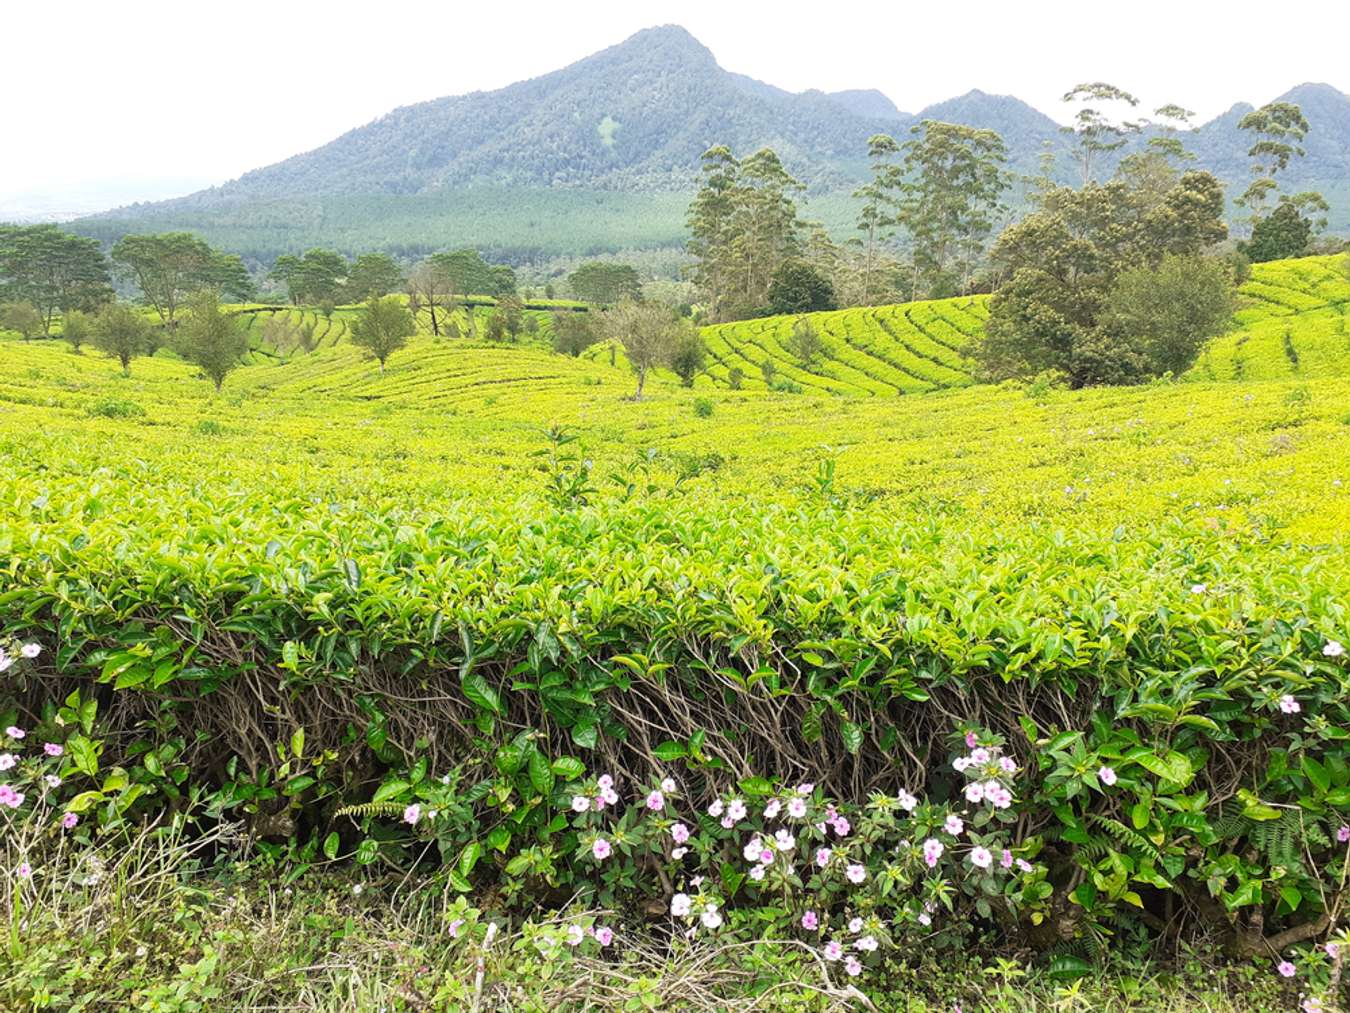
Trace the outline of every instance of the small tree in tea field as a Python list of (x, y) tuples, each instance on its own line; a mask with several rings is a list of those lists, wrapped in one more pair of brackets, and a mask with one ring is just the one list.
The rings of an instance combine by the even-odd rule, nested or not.
[(188, 302), (189, 316), (178, 328), (172, 339), (173, 349), (186, 360), (198, 366), (219, 392), (228, 373), (237, 367), (241, 358), (249, 351), (248, 339), (239, 326), (237, 318), (226, 315), (219, 307), (218, 296), (214, 290), (206, 289), (192, 295)]
[(83, 344), (89, 340), (91, 329), (91, 318), (86, 314), (77, 310), (71, 310), (65, 314), (62, 323), (62, 330), (61, 337), (70, 344), (74, 352), (79, 353)]
[(409, 310), (394, 296), (369, 299), (352, 325), (352, 342), (378, 361), (381, 375), (389, 356), (406, 345), (408, 338), (415, 334), (415, 323)]
[(150, 343), (148, 322), (130, 306), (124, 303), (110, 303), (99, 313), (92, 328), (91, 343), (101, 351), (119, 360), (124, 374), (129, 375), (131, 359), (149, 353)]

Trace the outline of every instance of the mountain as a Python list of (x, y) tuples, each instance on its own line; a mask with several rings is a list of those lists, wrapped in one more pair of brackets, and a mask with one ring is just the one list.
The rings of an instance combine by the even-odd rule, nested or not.
[[(509, 259), (680, 245), (684, 204), (698, 179), (700, 154), (718, 142), (741, 154), (771, 145), (795, 175), (809, 184), (807, 212), (838, 231), (848, 229), (856, 212), (846, 197), (866, 175), (865, 142), (876, 132), (903, 138), (922, 119), (940, 119), (998, 131), (1005, 139), (1014, 171), (1034, 172), (1047, 145), (1062, 156), (1065, 142), (1056, 122), (1016, 97), (973, 91), (909, 115), (877, 90), (792, 93), (719, 67), (712, 53), (683, 28), (667, 26), (649, 29), (562, 69), (494, 91), (447, 97), (403, 107), (315, 149), (186, 197), (120, 209), (75, 223), (78, 230), (111, 242), (124, 232), (181, 228), (197, 230), (213, 242), (264, 261), (320, 243), (353, 252), (376, 247), (408, 255), (461, 244), (493, 249)], [(1332, 194), (1350, 185), (1350, 98), (1327, 85), (1307, 84), (1290, 91), (1313, 125), (1306, 158), (1290, 169), (1290, 180), (1324, 181)], [(1202, 165), (1245, 186), (1249, 141), (1235, 127), (1248, 106), (1240, 105), (1186, 136)], [(1060, 171), (1069, 177), (1068, 160), (1061, 157)]]

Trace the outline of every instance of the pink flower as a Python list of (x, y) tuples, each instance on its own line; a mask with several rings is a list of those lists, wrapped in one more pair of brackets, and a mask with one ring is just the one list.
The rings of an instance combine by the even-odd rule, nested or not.
[(670, 908), (672, 916), (681, 917), (685, 917), (690, 914), (691, 906), (691, 899), (687, 894), (681, 893), (675, 893), (672, 898)]
[(861, 974), (862, 966), (855, 956), (849, 955), (845, 962), (845, 969), (849, 976), (855, 977)]
[(600, 790), (612, 789), (613, 785), (613, 779), (611, 775), (603, 774), (597, 780), (597, 788)]
[(1015, 860), (1019, 871), (1026, 873), (1031, 873), (1035, 871), (1035, 867), (1029, 862), (1024, 859), (1019, 858)]
[(832, 940), (825, 945), (823, 955), (827, 961), (838, 961), (842, 956), (844, 951), (842, 945), (837, 941)]
[(676, 861), (681, 860), (689, 850), (687, 847), (682, 846), (672, 849), (671, 858)]
[(17, 791), (7, 784), (0, 784), (0, 805), (5, 805), (12, 809), (17, 809), (23, 802), (26, 796), (22, 793)]
[(735, 822), (729, 815), (723, 817), (720, 824), (723, 828), (729, 830), (735, 826)]
[(863, 922), (861, 918), (857, 916), (851, 918), (847, 925), (848, 931), (853, 934), (860, 933), (863, 927)]
[(685, 844), (688, 840), (690, 836), (690, 830), (685, 824), (679, 822), (672, 825), (670, 829), (671, 836), (674, 842), (679, 845)]
[(747, 843), (743, 849), (743, 856), (746, 861), (752, 862), (757, 861), (762, 850), (761, 842), (759, 837), (754, 837)]
[(965, 789), (965, 796), (968, 802), (973, 803), (978, 803), (982, 801), (984, 797), (984, 788), (982, 784), (978, 782), (974, 782), (967, 785)]
[(619, 800), (616, 791), (611, 787), (604, 787), (600, 789), (600, 797), (606, 805), (616, 805)]
[(13, 754), (7, 753), (0, 753), (0, 772), (11, 769), (17, 764), (17, 759)]
[(27, 879), (31, 877), (32, 873), (32, 868), (30, 864), (22, 861), (16, 869), (17, 876), (21, 879)]
[(1011, 851), (1005, 848), (1001, 851), (1000, 862), (1001, 867), (1006, 870), (1013, 867), (1014, 857)]
[(1282, 977), (1289, 978), (1293, 977), (1297, 972), (1295, 965), (1287, 960), (1282, 960), (1277, 965), (1276, 970)]
[(732, 820), (733, 824), (738, 823), (745, 819), (748, 814), (747, 808), (744, 802), (739, 799), (733, 799), (728, 803), (727, 812), (727, 817)]
[(1114, 786), (1117, 782), (1117, 776), (1115, 771), (1110, 766), (1103, 766), (1098, 769), (1097, 776), (1100, 782), (1108, 786)]
[(612, 852), (612, 847), (610, 843), (603, 838), (598, 838), (593, 842), (592, 851), (594, 858), (598, 861), (602, 861), (609, 857)]
[(44, 781), (47, 786), (52, 789), (58, 788), (62, 785), (62, 780), (59, 776), (52, 774), (46, 774), (44, 777)]
[(785, 828), (781, 828), (774, 834), (774, 842), (777, 849), (784, 852), (794, 850), (796, 841), (792, 834)]
[(457, 938), (462, 927), (465, 923), (465, 919), (456, 919), (451, 921), (448, 927), (448, 932), (451, 938)]
[(768, 865), (772, 863), (774, 857), (774, 853), (771, 849), (763, 848), (759, 853), (758, 858), (761, 863), (765, 865)]
[(871, 935), (866, 935), (859, 938), (854, 944), (856, 949), (862, 952), (873, 952), (877, 950), (879, 944), (875, 937)]
[(1350, 825), (1341, 825), (1337, 831), (1337, 840), (1342, 843), (1350, 841)]
[(571, 801), (571, 809), (577, 813), (585, 813), (590, 807), (590, 799), (584, 795), (575, 795)]
[(813, 782), (803, 782), (794, 789), (796, 793), (803, 796), (809, 796), (814, 791), (815, 785)]
[(37, 657), (41, 651), (40, 645), (36, 643), (30, 643), (23, 645), (20, 649), (21, 656), (27, 659), (32, 659)]
[(722, 816), (724, 811), (724, 803), (719, 799), (710, 804), (707, 810), (707, 814), (714, 818), (718, 818)]
[(970, 758), (962, 756), (953, 760), (952, 765), (953, 769), (959, 772), (965, 772), (971, 764)]
[(1003, 772), (1009, 774), (1015, 774), (1018, 768), (1014, 760), (1010, 757), (1005, 756), (1000, 758), (999, 765)]
[(832, 850), (828, 848), (821, 848), (816, 851), (815, 861), (818, 866), (824, 868), (829, 862), (832, 855)]
[(764, 818), (770, 820), (775, 819), (778, 815), (782, 807), (781, 801), (775, 798), (770, 800), (766, 805), (764, 811)]
[(20, 740), (26, 737), (26, 732), (22, 729), (16, 726), (8, 726), (5, 730), (5, 734), (9, 737), (16, 740)]
[(974, 731), (968, 731), (965, 735), (965, 742), (966, 748), (971, 749), (975, 748), (978, 741)]
[(665, 802), (663, 794), (659, 791), (653, 791), (646, 797), (646, 806), (650, 811), (659, 812), (664, 808)]
[(45, 743), (43, 748), (46, 755), (50, 757), (59, 757), (64, 753), (64, 749), (61, 744), (53, 743)]
[(807, 810), (807, 806), (804, 800), (798, 796), (790, 799), (787, 805), (787, 812), (789, 816), (794, 819), (802, 819), (806, 814)]
[(944, 828), (947, 833), (953, 836), (960, 836), (964, 830), (964, 824), (960, 817), (955, 814), (949, 814), (946, 818)]
[(1282, 712), (1286, 714), (1293, 714), (1301, 712), (1301, 705), (1292, 695), (1286, 694), (1279, 698), (1279, 707)]
[(851, 829), (851, 824), (847, 819), (841, 816), (837, 816), (832, 822), (832, 826), (837, 836), (842, 837), (847, 836)]
[(1330, 959), (1334, 960), (1337, 958), (1339, 951), (1339, 945), (1333, 942), (1328, 942), (1324, 944), (1324, 950), (1326, 954)]
[(925, 861), (929, 868), (935, 867), (938, 861), (944, 852), (945, 848), (941, 842), (933, 838), (928, 838), (923, 845), (923, 852)]
[(981, 846), (976, 846), (970, 853), (969, 858), (970, 862), (975, 866), (982, 869), (987, 869), (991, 866), (992, 860), (992, 855), (989, 850)]
[(920, 924), (926, 927), (931, 926), (931, 915), (926, 912), (923, 912), (919, 914), (917, 919)]
[(912, 812), (917, 805), (917, 798), (901, 788), (898, 794), (897, 799), (898, 805), (907, 812)]
[(595, 930), (594, 936), (601, 947), (607, 947), (613, 942), (614, 934), (612, 929), (606, 925)]
[(574, 947), (579, 945), (585, 939), (585, 931), (580, 925), (572, 925), (567, 928), (566, 939), (567, 945)]
[(990, 756), (989, 752), (983, 748), (976, 748), (971, 753), (969, 758), (972, 764), (979, 765), (983, 765), (989, 762)]
[(764, 879), (766, 872), (766, 866), (762, 865), (754, 865), (749, 872), (749, 876), (754, 882), (759, 882)]
[(809, 931), (816, 931), (819, 926), (819, 920), (816, 912), (812, 910), (808, 910), (803, 915), (801, 919), (801, 924), (803, 928)]
[(855, 885), (860, 884), (866, 879), (866, 869), (860, 864), (854, 863), (847, 866), (846, 871), (846, 878)]
[(419, 822), (422, 812), (420, 804), (413, 803), (407, 806), (404, 810), (402, 818), (403, 822), (408, 824), (414, 826)]
[(991, 787), (987, 784), (985, 789), (986, 799), (997, 809), (1006, 809), (1010, 807), (1012, 802), (1012, 795), (1006, 788), (1001, 785), (995, 784)]
[(674, 794), (677, 789), (676, 783), (672, 778), (666, 777), (660, 783), (660, 790), (666, 794)]
[(63, 828), (67, 830), (73, 829), (78, 824), (79, 818), (75, 812), (68, 812), (63, 815), (60, 822)]
[(1339, 641), (1330, 640), (1323, 646), (1322, 653), (1325, 657), (1334, 658), (1345, 656), (1346, 651), (1345, 647)]
[(723, 919), (716, 907), (710, 904), (703, 912), (701, 916), (701, 921), (704, 927), (708, 929), (715, 929), (722, 925)]

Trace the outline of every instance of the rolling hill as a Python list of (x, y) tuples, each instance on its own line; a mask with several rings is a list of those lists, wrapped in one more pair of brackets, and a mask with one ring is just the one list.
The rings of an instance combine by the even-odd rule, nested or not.
[[(1033, 171), (1047, 146), (1060, 153), (1060, 173), (1070, 173), (1058, 124), (1020, 99), (974, 91), (909, 114), (876, 90), (792, 93), (721, 68), (710, 51), (680, 27), (651, 28), (563, 69), (498, 90), (441, 98), (396, 110), (319, 148), (179, 199), (127, 207), (77, 222), (77, 230), (110, 241), (127, 232), (181, 228), (197, 231), (224, 248), (265, 260), (321, 243), (352, 252), (373, 247), (407, 253), (470, 244), (513, 258), (680, 245), (686, 201), (698, 173), (699, 156), (713, 142), (743, 153), (768, 145), (776, 148), (791, 171), (810, 184), (811, 213), (839, 232), (850, 228), (854, 210), (841, 200), (864, 177), (866, 138), (879, 131), (900, 135), (927, 117), (996, 130), (1005, 138), (1015, 170)], [(1292, 184), (1322, 187), (1336, 200), (1335, 226), (1350, 224), (1350, 98), (1327, 85), (1305, 84), (1282, 97), (1301, 103), (1312, 125), (1306, 158), (1288, 171)], [(1231, 181), (1246, 180), (1246, 141), (1235, 128), (1247, 106), (1239, 105), (1187, 136), (1200, 162)]]

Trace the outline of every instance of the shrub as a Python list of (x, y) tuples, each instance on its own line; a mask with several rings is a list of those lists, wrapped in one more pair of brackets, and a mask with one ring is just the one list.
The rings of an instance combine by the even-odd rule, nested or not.
[(701, 418), (706, 418), (711, 417), (714, 411), (714, 404), (711, 399), (699, 397), (694, 399), (692, 407), (695, 415)]
[(123, 418), (140, 417), (146, 414), (144, 408), (134, 401), (114, 398), (103, 398), (90, 405), (87, 409), (87, 414), (91, 417), (114, 418)]

